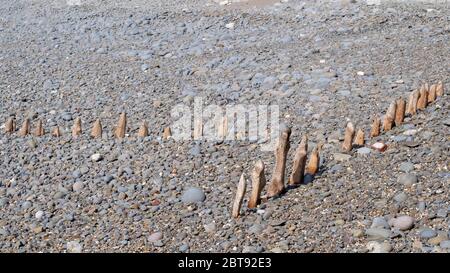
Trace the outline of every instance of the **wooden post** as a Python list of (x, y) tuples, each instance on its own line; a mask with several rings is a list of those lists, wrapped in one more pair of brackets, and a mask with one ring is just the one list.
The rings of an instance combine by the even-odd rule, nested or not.
[(370, 136), (372, 137), (376, 137), (380, 135), (380, 131), (381, 119), (377, 116), (375, 116), (372, 123)]
[(262, 160), (258, 160), (255, 164), (254, 168), (251, 175), (252, 183), (252, 190), (250, 199), (248, 204), (248, 208), (256, 208), (260, 203), (260, 197), (262, 190), (266, 184), (266, 180), (264, 172), (264, 168), (265, 168), (264, 164)]
[(437, 84), (436, 91), (436, 96), (443, 96), (444, 94), (444, 86), (442, 81), (441, 81)]
[(19, 131), (19, 136), (25, 136), (29, 134), (30, 130), (30, 120), (27, 118), (26, 118), (23, 123), (21, 129)]
[(16, 130), (15, 125), (15, 119), (11, 117), (6, 121), (5, 126), (5, 132), (8, 133), (12, 133)]
[(45, 133), (43, 126), (42, 120), (40, 118), (37, 123), (37, 126), (35, 130), (34, 135), (38, 137), (41, 136), (43, 136)]
[(397, 126), (398, 126), (402, 124), (404, 120), (405, 113), (405, 109), (406, 101), (405, 103), (404, 99), (401, 98), (396, 101), (395, 124)]
[(406, 113), (411, 115), (412, 116), (416, 114), (417, 112), (417, 105), (420, 94), (420, 92), (419, 90), (415, 90), (411, 92), (409, 97), (407, 109)]
[(396, 111), (396, 103), (395, 101), (391, 103), (384, 117), (383, 126), (383, 128), (385, 132), (391, 130), (394, 124), (395, 117)]
[(61, 135), (60, 130), (58, 126), (54, 127), (54, 128), (52, 132), (52, 136), (56, 137), (60, 137)]
[(306, 169), (306, 173), (310, 175), (314, 175), (318, 172), (320, 165), (319, 167), (320, 161), (320, 152), (323, 145), (322, 143), (319, 143), (312, 151), (310, 160)]
[(138, 133), (138, 137), (139, 137), (143, 138), (148, 136), (149, 135), (148, 131), (148, 127), (146, 122), (144, 121), (143, 121), (139, 129)]
[(101, 138), (102, 136), (102, 125), (100, 119), (97, 119), (94, 123), (91, 132), (91, 137), (96, 138)]
[(350, 122), (348, 122), (346, 128), (344, 137), (344, 141), (342, 146), (342, 150), (345, 152), (350, 152), (352, 149), (352, 143), (355, 132), (353, 124)]
[(365, 142), (365, 134), (363, 130), (361, 129), (359, 129), (356, 134), (356, 135), (355, 139), (354, 144), (358, 146), (364, 146)]
[(417, 109), (423, 110), (427, 107), (428, 97), (428, 91), (425, 85), (420, 89), (420, 95), (417, 104)]
[(288, 151), (290, 147), (289, 144), (289, 139), (291, 132), (291, 128), (286, 127), (283, 130), (278, 140), (278, 144), (275, 153), (276, 160), (271, 182), (268, 189), (268, 197), (272, 197), (278, 195), (284, 191), (284, 183), (286, 164), (286, 160)]
[(292, 172), (289, 180), (289, 184), (292, 185), (302, 184), (303, 183), (306, 164), (307, 158), (308, 140), (307, 135), (303, 136), (301, 141), (296, 150), (294, 159)]
[(240, 210), (245, 193), (246, 189), (246, 181), (243, 173), (240, 178), (235, 198), (233, 203), (232, 212), (232, 217), (237, 218), (238, 218), (240, 214)]
[(121, 113), (115, 132), (116, 139), (117, 138), (124, 138), (125, 136), (126, 129), (127, 123), (127, 117), (125, 112)]
[(82, 133), (82, 131), (81, 118), (77, 117), (74, 122), (74, 124), (72, 128), (72, 135), (73, 137), (77, 137), (81, 135)]

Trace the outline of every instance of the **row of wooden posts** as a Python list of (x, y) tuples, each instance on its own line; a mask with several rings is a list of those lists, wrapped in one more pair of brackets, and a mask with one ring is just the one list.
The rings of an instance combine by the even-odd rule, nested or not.
[[(424, 110), (428, 104), (434, 102), (439, 96), (443, 96), (444, 92), (444, 87), (442, 82), (429, 86), (425, 82), (420, 89), (411, 92), (407, 104), (403, 98), (399, 98), (390, 104), (384, 117), (382, 125), (380, 116), (374, 117), (370, 133), (371, 138), (380, 136), (381, 128), (386, 132), (403, 123), (406, 114), (412, 116), (416, 114), (418, 110)], [(306, 167), (307, 158), (308, 142), (306, 134), (302, 138), (295, 152), (292, 171), (288, 181), (289, 185), (297, 185), (302, 184), (305, 174), (314, 175), (319, 171), (320, 151), (323, 143), (318, 144), (311, 153), (311, 157)], [(275, 165), (272, 176), (271, 182), (268, 186), (266, 198), (274, 197), (281, 194), (285, 189), (285, 181), (286, 162), (288, 151), (290, 146), (289, 139), (291, 132), (291, 128), (285, 128), (280, 135), (275, 153)], [(261, 194), (266, 184), (266, 180), (264, 171), (265, 166), (262, 160), (257, 160), (251, 173), (251, 184), (252, 188), (250, 198), (248, 202), (248, 208), (256, 208), (260, 203), (262, 199)], [(351, 152), (353, 146), (363, 146), (365, 143), (365, 134), (363, 129), (358, 129), (355, 137), (355, 128), (352, 122), (348, 122), (346, 126), (342, 151), (347, 153)], [(246, 179), (244, 173), (240, 177), (235, 197), (232, 206), (232, 217), (236, 218), (239, 217), (242, 204), (246, 191)]]
[[(38, 137), (45, 135), (45, 131), (42, 120), (38, 120), (33, 132), (31, 132), (30, 127), (30, 121), (28, 118), (24, 120), (22, 125), (18, 132), (19, 136), (25, 136), (31, 134)], [(127, 117), (126, 113), (121, 113), (114, 133), (117, 138), (124, 138), (126, 133), (127, 123)], [(103, 133), (103, 127), (101, 123), (100, 119), (97, 119), (92, 126), (91, 133), (91, 137), (96, 138), (101, 138)], [(74, 122), (71, 132), (73, 137), (77, 137), (81, 135), (83, 131), (81, 118), (77, 117)], [(16, 130), (16, 124), (15, 119), (11, 117), (6, 121), (5, 126), (5, 133), (14, 133)], [(143, 121), (139, 128), (137, 135), (139, 137), (147, 137), (149, 134), (147, 122)], [(55, 126), (50, 134), (55, 137), (61, 137), (61, 131), (59, 127)], [(167, 139), (171, 136), (171, 132), (170, 127), (166, 127), (163, 132), (163, 139)]]

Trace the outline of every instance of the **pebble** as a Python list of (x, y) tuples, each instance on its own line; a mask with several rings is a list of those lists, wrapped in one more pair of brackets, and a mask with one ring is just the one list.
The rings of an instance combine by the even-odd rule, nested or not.
[(404, 174), (402, 174), (398, 177), (397, 182), (406, 186), (412, 186), (412, 185), (417, 183), (418, 181), (418, 179), (416, 175), (408, 173)]
[(83, 186), (83, 182), (77, 181), (79, 182), (75, 182), (72, 187), (73, 189), (73, 191), (77, 192), (82, 190)]
[(441, 241), (440, 243), (440, 247), (446, 249), (450, 249), (450, 240), (444, 240), (446, 241)]
[(414, 225), (414, 218), (409, 216), (404, 215), (396, 218), (392, 218), (389, 222), (389, 224), (395, 228), (400, 230), (403, 231), (410, 230)]
[(410, 162), (402, 162), (399, 167), (399, 170), (404, 171), (402, 172), (408, 173), (414, 170), (414, 165)]
[(442, 208), (438, 210), (436, 214), (437, 217), (442, 218), (446, 218), (448, 214), (448, 210), (446, 208)]
[(183, 244), (179, 247), (179, 252), (185, 253), (186, 252), (189, 250), (189, 245), (185, 243)]
[(436, 231), (432, 229), (427, 228), (427, 229), (422, 230), (419, 234), (420, 237), (424, 239), (429, 239), (437, 236), (438, 235)]
[(390, 230), (382, 228), (368, 228), (370, 229), (366, 229), (365, 234), (369, 237), (375, 240), (382, 239), (386, 239), (391, 237), (392, 233)]
[(391, 245), (387, 242), (380, 243), (375, 241), (371, 241), (367, 243), (366, 248), (372, 253), (389, 253), (392, 249)]
[(211, 233), (215, 232), (216, 228), (216, 226), (214, 222), (204, 225), (205, 232), (210, 233)]
[(371, 153), (371, 149), (366, 147), (362, 147), (362, 148), (357, 149), (357, 153), (361, 155), (367, 155)]
[(184, 192), (181, 198), (182, 202), (185, 203), (192, 203), (203, 202), (206, 198), (206, 197), (202, 189), (195, 187), (191, 187)]
[(97, 162), (102, 160), (103, 158), (104, 157), (100, 154), (96, 153), (97, 154), (93, 154), (91, 157), (91, 159), (93, 162)]
[(372, 222), (371, 228), (380, 228), (389, 229), (390, 227), (388, 223), (385, 219), (384, 217), (375, 217)]
[(448, 237), (446, 233), (442, 232), (441, 232), (436, 236), (434, 237), (429, 239), (427, 242), (431, 245), (440, 245), (441, 242), (448, 240)]
[(72, 253), (81, 253), (82, 251), (82, 247), (80, 243), (75, 241), (69, 241), (66, 246), (67, 252)]
[(162, 232), (155, 232), (148, 236), (148, 241), (152, 243), (159, 241), (163, 238), (163, 236)]
[(401, 203), (407, 200), (408, 196), (406, 193), (402, 192), (398, 194), (393, 198), (396, 202)]
[(262, 225), (258, 224), (255, 224), (251, 226), (248, 230), (249, 233), (252, 234), (256, 234), (256, 235), (261, 233), (263, 230), (264, 229)]
[(42, 210), (40, 210), (35, 213), (35, 217), (38, 219), (41, 219), (43, 217), (44, 213)]
[(349, 161), (351, 157), (351, 155), (340, 153), (334, 153), (333, 156), (334, 160), (336, 160), (338, 162), (342, 162)]

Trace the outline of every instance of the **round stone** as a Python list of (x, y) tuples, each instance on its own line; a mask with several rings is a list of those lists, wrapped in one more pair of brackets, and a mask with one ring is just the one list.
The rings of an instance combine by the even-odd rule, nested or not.
[(425, 229), (421, 231), (419, 235), (422, 238), (427, 239), (432, 238), (437, 236), (437, 232), (435, 230), (431, 229)]
[(390, 228), (388, 223), (385, 219), (384, 217), (375, 217), (372, 222), (371, 228), (383, 228), (388, 229)]
[(154, 232), (156, 233), (152, 233), (148, 238), (148, 241), (152, 243), (156, 242), (162, 239), (163, 238), (163, 234), (160, 232)]
[(404, 174), (402, 174), (398, 177), (397, 182), (406, 186), (410, 186), (417, 183), (418, 181), (418, 179), (416, 175), (408, 173)]
[(91, 157), (91, 159), (93, 162), (97, 162), (102, 160), (103, 158), (103, 156), (101, 154), (97, 153), (95, 155), (94, 153)]
[(414, 218), (409, 216), (404, 215), (396, 218), (391, 219), (390, 223), (393, 227), (398, 229), (402, 231), (408, 230), (412, 228), (414, 224)]
[(181, 198), (182, 202), (185, 203), (192, 203), (203, 202), (206, 198), (206, 197), (202, 189), (196, 187), (192, 187), (192, 188), (187, 189), (183, 194)]
[(36, 212), (35, 216), (37, 219), (41, 219), (43, 217), (44, 213), (42, 210), (40, 210)]
[(67, 248), (67, 252), (72, 253), (80, 253), (82, 252), (82, 248), (81, 244), (75, 241), (70, 241), (69, 243), (68, 241), (66, 248)]
[(75, 192), (81, 191), (81, 190), (83, 187), (83, 183), (79, 181), (77, 183), (76, 181), (73, 185), (73, 191), (77, 191)]
[(399, 167), (399, 170), (404, 171), (402, 172), (408, 173), (414, 170), (414, 165), (410, 162), (402, 162)]

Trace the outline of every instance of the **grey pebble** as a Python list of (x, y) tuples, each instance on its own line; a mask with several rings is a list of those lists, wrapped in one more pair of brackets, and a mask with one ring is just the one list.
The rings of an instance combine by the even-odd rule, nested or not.
[(197, 187), (191, 187), (184, 192), (181, 198), (182, 202), (185, 203), (192, 203), (203, 202), (206, 198), (205, 194), (204, 194), (203, 190)]

